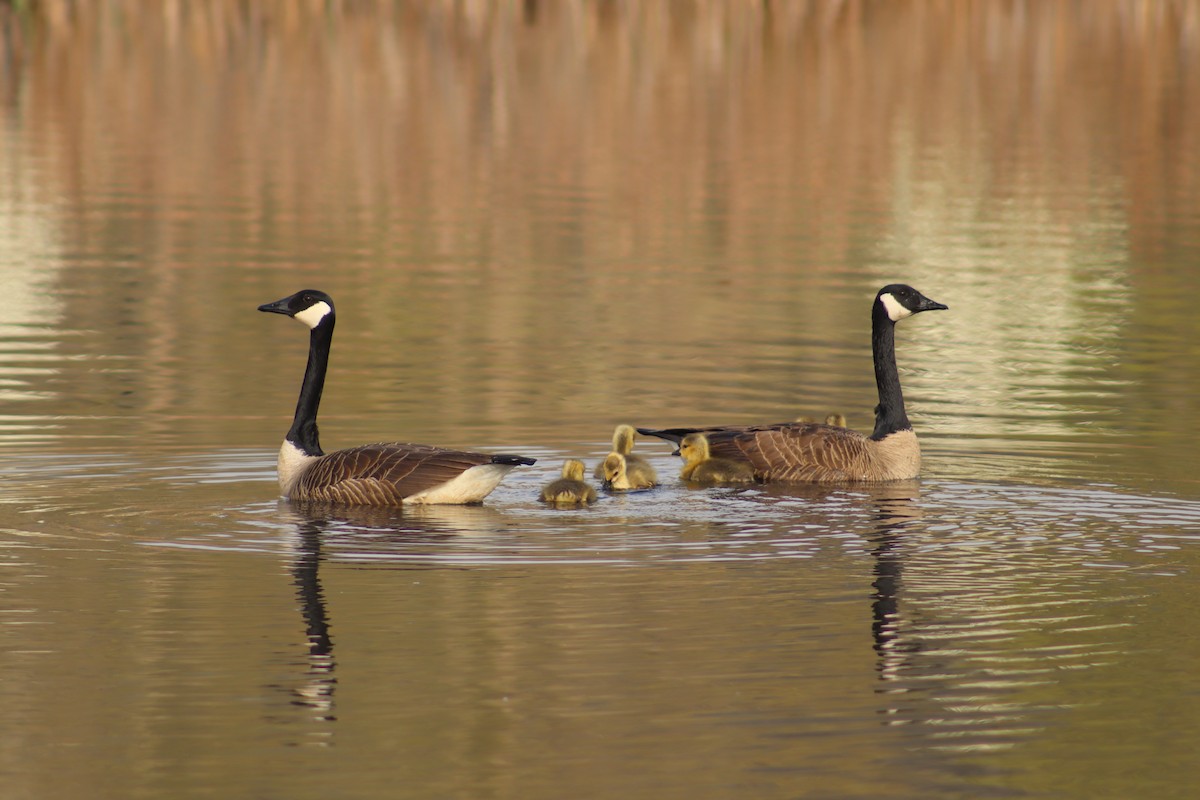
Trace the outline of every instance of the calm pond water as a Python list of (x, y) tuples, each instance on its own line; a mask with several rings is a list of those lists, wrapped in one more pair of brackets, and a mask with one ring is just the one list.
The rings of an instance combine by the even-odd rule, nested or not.
[[(733, 3), (340, 3), (44, 3), (0, 5), (0, 698), (0, 769), (6, 797), (519, 798), (1193, 797), (1200, 772), (1197, 577), (1200, 564), (1200, 316), (1200, 3)], [(665, 442), (638, 440), (666, 480), (654, 491), (607, 495), (588, 510), (552, 510), (535, 499), (566, 458), (601, 459), (617, 422), (657, 426), (847, 414), (852, 428), (873, 426), (868, 306), (879, 285), (905, 280), (951, 309), (900, 324), (897, 359), (926, 458), (921, 480), (880, 487), (687, 488)], [(364, 510), (303, 507), (279, 500), (273, 467), (304, 367), (304, 329), (254, 308), (309, 285), (337, 299), (340, 318), (321, 421), (327, 449), (392, 438), (537, 456), (479, 507)]]

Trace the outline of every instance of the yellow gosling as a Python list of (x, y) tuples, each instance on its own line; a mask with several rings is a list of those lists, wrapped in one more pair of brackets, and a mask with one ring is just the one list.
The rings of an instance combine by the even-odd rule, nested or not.
[(681, 479), (709, 483), (749, 483), (754, 482), (753, 470), (749, 464), (727, 458), (719, 458), (711, 456), (708, 438), (703, 433), (694, 433), (684, 436), (680, 443), (679, 452), (685, 463), (681, 473)]
[[(636, 431), (632, 425), (622, 424), (615, 427), (612, 442), (612, 453), (618, 453), (625, 457), (630, 470), (641, 469), (648, 470), (652, 483), (657, 483), (657, 477), (653, 468), (645, 458), (632, 453)], [(599, 479), (604, 479), (603, 468), (603, 461), (596, 466), (592, 476)]]
[(564, 462), (561, 477), (547, 484), (542, 490), (540, 499), (545, 502), (559, 504), (589, 504), (595, 502), (597, 498), (596, 490), (584, 481), (585, 467), (584, 462), (574, 459), (569, 459)]
[(655, 471), (648, 465), (628, 462), (626, 456), (619, 453), (610, 453), (601, 464), (604, 482), (607, 487), (621, 490), (650, 488), (656, 485), (657, 479)]

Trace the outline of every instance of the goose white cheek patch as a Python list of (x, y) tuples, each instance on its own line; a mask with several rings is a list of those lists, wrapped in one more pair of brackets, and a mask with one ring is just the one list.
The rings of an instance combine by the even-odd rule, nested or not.
[(912, 311), (902, 305), (891, 293), (880, 295), (880, 302), (882, 302), (887, 312), (890, 319), (894, 322), (912, 315)]
[(322, 301), (317, 303), (306, 309), (293, 315), (293, 318), (301, 322), (311, 329), (316, 327), (332, 310), (328, 304)]

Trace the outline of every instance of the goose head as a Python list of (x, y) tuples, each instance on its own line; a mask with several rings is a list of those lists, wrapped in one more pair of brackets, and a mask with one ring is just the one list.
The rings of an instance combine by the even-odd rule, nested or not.
[(583, 481), (585, 472), (585, 466), (582, 461), (574, 459), (569, 459), (564, 462), (561, 474), (561, 478), (578, 481)]
[(880, 289), (874, 302), (893, 323), (919, 312), (931, 310), (945, 310), (949, 307), (932, 300), (910, 286), (903, 284), (891, 284)]
[(320, 325), (335, 318), (334, 305), (331, 296), (318, 290), (306, 289), (271, 303), (258, 306), (259, 311), (286, 315), (302, 323), (312, 330)]

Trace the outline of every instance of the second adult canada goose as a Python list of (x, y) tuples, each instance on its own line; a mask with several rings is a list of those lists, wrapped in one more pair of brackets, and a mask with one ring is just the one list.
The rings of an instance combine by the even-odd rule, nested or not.
[(922, 311), (947, 309), (906, 284), (892, 284), (879, 289), (872, 306), (872, 348), (878, 396), (875, 427), (870, 436), (838, 426), (795, 422), (770, 425), (659, 429), (638, 428), (638, 432), (678, 443), (691, 432), (706, 433), (713, 455), (748, 463), (759, 481), (832, 483), (847, 482), (880, 482), (917, 477), (920, 470), (920, 448), (905, 409), (894, 353), (894, 325), (900, 320)]
[(685, 463), (680, 475), (681, 479), (709, 483), (751, 483), (755, 481), (753, 469), (747, 462), (733, 459), (713, 457), (710, 451), (710, 446), (706, 435), (702, 433), (689, 433), (680, 441), (679, 452)]
[(497, 455), (446, 449), (428, 445), (401, 443), (376, 443), (340, 450), (325, 455), (320, 446), (316, 419), (325, 380), (336, 317), (332, 298), (317, 290), (303, 290), (286, 298), (259, 306), (257, 310), (289, 316), (311, 329), (308, 361), (292, 424), (278, 454), (278, 478), (283, 497), (299, 500), (313, 500), (352, 505), (394, 506), (402, 503), (465, 504), (481, 502), (514, 467), (534, 464), (536, 459), (515, 455)]
[(644, 469), (642, 464), (628, 462), (625, 455), (613, 452), (609, 454), (601, 464), (604, 484), (609, 488), (622, 490), (651, 488), (657, 484), (657, 477), (652, 469)]
[(584, 462), (574, 459), (569, 459), (564, 462), (561, 477), (547, 484), (542, 490), (540, 499), (545, 502), (560, 504), (589, 504), (597, 500), (597, 494), (595, 489), (584, 481), (585, 467)]
[[(620, 424), (615, 427), (612, 442), (612, 452), (624, 455), (629, 469), (634, 470), (642, 469), (649, 472), (652, 483), (656, 482), (657, 478), (654, 469), (646, 459), (632, 452), (636, 432), (633, 426), (626, 424)], [(593, 472), (593, 477), (603, 479), (604, 462), (600, 461)]]

